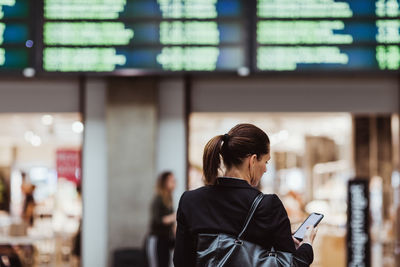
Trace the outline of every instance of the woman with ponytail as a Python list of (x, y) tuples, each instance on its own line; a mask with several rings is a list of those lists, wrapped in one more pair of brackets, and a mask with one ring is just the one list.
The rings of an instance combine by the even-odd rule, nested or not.
[[(239, 124), (234, 127), (226, 134), (215, 136), (205, 146), (203, 156), (203, 170), (205, 186), (195, 190), (186, 192), (181, 197), (177, 213), (177, 228), (174, 261), (175, 267), (181, 267), (196, 266), (197, 235), (207, 233), (223, 233), (235, 236), (240, 232), (251, 205), (260, 192), (257, 188), (261, 178), (267, 170), (266, 166), (270, 158), (270, 142), (266, 133), (252, 124)], [(275, 194), (264, 196), (253, 217), (249, 224), (243, 239), (268, 249), (273, 248), (278, 251), (290, 252), (303, 261), (303, 266), (307, 266), (313, 262), (313, 254), (312, 243), (316, 234), (316, 229), (310, 227), (301, 243), (292, 237), (289, 219), (281, 201)]]

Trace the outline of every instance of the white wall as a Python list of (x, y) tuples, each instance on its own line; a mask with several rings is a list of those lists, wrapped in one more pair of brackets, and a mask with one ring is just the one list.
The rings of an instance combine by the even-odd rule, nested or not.
[(157, 148), (156, 158), (157, 166), (157, 173), (167, 170), (171, 170), (175, 175), (177, 182), (177, 186), (174, 195), (174, 203), (176, 207), (181, 195), (185, 190), (187, 177), (186, 176), (186, 138), (185, 115), (185, 104), (184, 79), (166, 79), (159, 82), (158, 115), (158, 125)]
[(84, 134), (83, 157), (82, 196), (83, 200), (82, 245), (82, 261), (83, 267), (93, 267), (91, 266), (103, 267), (107, 266), (107, 258), (108, 254), (107, 241), (108, 236), (107, 219), (107, 209), (108, 205), (107, 200), (108, 187), (107, 174), (107, 147), (105, 114), (106, 100), (106, 83), (101, 80), (89, 80), (86, 85), (85, 94), (85, 129)]
[(384, 76), (380, 77), (376, 76), (369, 77), (365, 76), (339, 77), (301, 77), (287, 78), (283, 77), (257, 78), (232, 78), (228, 79), (208, 78), (201, 78), (193, 80), (192, 103), (193, 112), (342, 112), (365, 113), (389, 113), (398, 112), (398, 95), (399, 85), (396, 78)]

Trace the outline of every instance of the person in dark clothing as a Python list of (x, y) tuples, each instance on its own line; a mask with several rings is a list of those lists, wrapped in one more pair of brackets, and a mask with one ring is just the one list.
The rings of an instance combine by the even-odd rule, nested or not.
[[(239, 124), (230, 130), (228, 134), (217, 136), (210, 140), (205, 147), (203, 157), (203, 169), (206, 185), (196, 190), (185, 192), (180, 199), (177, 215), (177, 224), (176, 243), (173, 260), (175, 267), (181, 267), (196, 266), (197, 233), (221, 233), (237, 235), (242, 228), (253, 200), (261, 192), (256, 188), (262, 176), (266, 171), (266, 165), (270, 159), (270, 144), (268, 136), (260, 129), (250, 124)], [(313, 253), (312, 244), (316, 234), (316, 229), (309, 227), (305, 236), (301, 243), (292, 237), (290, 222), (283, 204), (275, 194), (265, 195), (248, 227), (243, 239), (259, 245), (269, 250), (273, 246), (275, 250), (289, 252), (309, 264), (299, 263), (306, 267), (313, 262)], [(225, 170), (224, 177), (218, 177), (221, 157), (224, 164)]]
[(34, 193), (36, 186), (34, 185), (33, 185), (26, 186), (26, 187), (24, 204), (23, 205), (23, 218), (27, 224), (28, 226), (32, 227), (34, 223), (34, 212), (35, 206)]
[[(78, 230), (75, 236), (73, 241), (72, 254), (75, 258), (74, 260), (76, 261), (78, 266), (80, 266), (81, 254), (81, 243), (82, 225), (82, 219), (80, 219), (79, 224)], [(77, 191), (77, 196), (80, 202), (82, 201), (82, 188), (80, 184), (79, 184), (76, 189)]]
[(175, 179), (172, 172), (167, 171), (162, 173), (158, 178), (157, 187), (157, 191), (151, 206), (151, 217), (150, 234), (146, 242), (146, 249), (149, 267), (165, 267), (169, 266), (170, 260), (170, 254), (171, 250), (174, 246), (174, 234), (176, 215), (173, 210), (173, 204), (172, 195), (175, 188)]

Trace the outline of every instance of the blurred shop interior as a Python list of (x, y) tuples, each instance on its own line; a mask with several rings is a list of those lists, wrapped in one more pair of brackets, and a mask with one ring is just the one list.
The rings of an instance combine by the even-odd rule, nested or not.
[[(276, 193), (281, 198), (288, 213), (294, 231), (310, 213), (317, 212), (325, 215), (319, 229), (318, 237), (314, 246), (315, 258), (313, 266), (346, 266), (347, 191), (348, 181), (362, 174), (362, 170), (356, 170), (354, 158), (359, 162), (367, 160), (371, 163), (371, 169), (364, 170), (364, 174), (373, 173), (370, 183), (371, 239), (372, 266), (395, 266), (394, 252), (395, 232), (395, 221), (393, 195), (399, 181), (398, 173), (393, 172), (392, 150), (395, 145), (392, 140), (392, 136), (398, 136), (398, 117), (389, 115), (375, 116), (360, 116), (346, 113), (216, 113), (198, 112), (191, 114), (189, 124), (189, 190), (203, 186), (202, 175), (202, 151), (206, 143), (215, 135), (227, 132), (236, 124), (246, 122), (255, 124), (268, 133), (271, 141), (271, 159), (260, 185), (260, 189), (266, 194)], [(366, 154), (364, 145), (368, 147)], [(378, 166), (386, 166), (385, 170)]]
[[(80, 113), (24, 113), (12, 114), (2, 113), (0, 118), (0, 170), (0, 243), (2, 251), (11, 246), (18, 255), (24, 266), (73, 266), (75, 241), (80, 225), (82, 210), (80, 194), (82, 133), (84, 129)], [(13, 260), (9, 259), (11, 265)]]

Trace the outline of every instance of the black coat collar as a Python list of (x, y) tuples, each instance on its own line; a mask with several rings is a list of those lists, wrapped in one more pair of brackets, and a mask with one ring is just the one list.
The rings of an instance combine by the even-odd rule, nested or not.
[(217, 180), (216, 185), (221, 186), (236, 187), (253, 188), (246, 180), (238, 178), (226, 177), (218, 177)]

